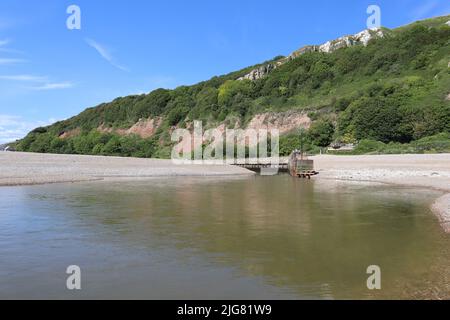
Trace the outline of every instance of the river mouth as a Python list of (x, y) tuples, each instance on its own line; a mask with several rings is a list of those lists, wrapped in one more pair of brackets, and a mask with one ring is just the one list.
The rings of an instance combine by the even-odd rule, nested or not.
[[(276, 299), (360, 299), (449, 298), (450, 238), (442, 230), (429, 208), (439, 192), (375, 184), (317, 180), (307, 181), (281, 175), (272, 177), (157, 178), (140, 181), (110, 181), (36, 186), (4, 187), (0, 195), (0, 299), (48, 299)], [(66, 267), (77, 264), (82, 270), (82, 290), (74, 292), (66, 289)], [(368, 290), (366, 268), (372, 265), (380, 266), (382, 275), (382, 290)]]

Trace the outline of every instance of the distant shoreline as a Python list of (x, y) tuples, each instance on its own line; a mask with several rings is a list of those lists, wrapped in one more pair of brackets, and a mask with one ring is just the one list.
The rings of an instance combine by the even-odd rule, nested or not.
[(207, 166), (197, 165), (174, 165), (171, 160), (115, 157), (78, 155), (45, 154), (14, 152), (0, 152), (0, 186), (35, 185), (39, 184), (94, 181), (118, 178), (138, 179), (146, 177), (205, 176), (221, 176), (254, 175), (254, 173), (239, 167), (220, 165)]
[[(253, 172), (239, 167), (226, 165), (176, 165), (169, 160), (73, 155), (39, 154), (15, 152), (0, 152), (0, 186), (10, 186), (31, 185), (55, 183), (68, 183), (119, 179), (139, 180), (148, 178), (167, 177), (208, 177), (231, 176), (252, 176)], [(388, 155), (354, 156), (316, 156), (310, 158), (315, 160), (315, 169), (320, 172), (318, 179), (324, 179), (374, 182), (436, 190), (446, 193), (434, 202), (431, 208), (438, 218), (445, 232), (450, 233), (450, 154), (430, 154), (428, 155)]]

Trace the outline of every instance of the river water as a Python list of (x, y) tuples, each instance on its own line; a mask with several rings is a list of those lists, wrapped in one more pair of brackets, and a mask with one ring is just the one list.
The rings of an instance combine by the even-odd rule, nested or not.
[[(6, 187), (0, 189), (0, 298), (42, 299), (46, 298), (67, 299), (130, 298), (145, 299), (349, 299), (448, 298), (449, 294), (450, 237), (442, 231), (437, 220), (429, 210), (430, 203), (438, 196), (438, 192), (381, 185), (320, 180), (306, 181), (285, 175), (272, 177), (204, 178), (175, 178), (138, 181), (98, 182), (34, 186)], [(66, 287), (66, 267), (77, 264), (81, 269), (81, 290), (70, 291)], [(371, 264), (381, 267), (381, 290), (369, 290), (365, 282), (369, 276), (366, 271)]]

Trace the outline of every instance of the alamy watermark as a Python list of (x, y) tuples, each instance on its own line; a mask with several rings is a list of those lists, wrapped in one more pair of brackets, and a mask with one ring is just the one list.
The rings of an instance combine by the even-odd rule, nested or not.
[(377, 29), (381, 28), (381, 8), (377, 5), (372, 5), (368, 6), (367, 11), (366, 11), (369, 16), (367, 19), (367, 23), (366, 24), (368, 29)]
[(177, 129), (172, 132), (171, 140), (177, 144), (172, 148), (171, 158), (174, 164), (244, 164), (248, 163), (259, 164), (263, 164), (275, 169), (280, 162), (279, 153), (279, 138), (280, 134), (278, 129), (228, 129), (223, 126), (203, 131), (203, 125), (201, 121), (193, 121), (193, 130), (183, 129)]
[(366, 284), (368, 289), (371, 290), (381, 290), (381, 269), (378, 265), (372, 265), (367, 268), (366, 273), (370, 275), (367, 280)]
[(72, 265), (67, 267), (66, 272), (69, 275), (66, 281), (66, 288), (69, 290), (81, 290), (81, 268), (76, 265)]
[(81, 10), (79, 6), (75, 5), (70, 5), (67, 9), (66, 11), (69, 16), (66, 21), (66, 23), (67, 29), (72, 30), (81, 30)]

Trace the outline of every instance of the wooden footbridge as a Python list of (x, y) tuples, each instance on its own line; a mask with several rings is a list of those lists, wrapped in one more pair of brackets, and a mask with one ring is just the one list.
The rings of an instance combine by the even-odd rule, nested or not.
[(233, 165), (245, 168), (254, 171), (260, 171), (263, 169), (272, 169), (277, 170), (283, 172), (288, 172), (291, 176), (301, 178), (305, 178), (309, 179), (313, 176), (320, 174), (314, 170), (314, 160), (307, 160), (305, 156), (301, 153), (297, 151), (294, 151), (289, 158), (279, 158), (279, 160), (272, 163), (269, 159), (238, 159), (234, 161)]

